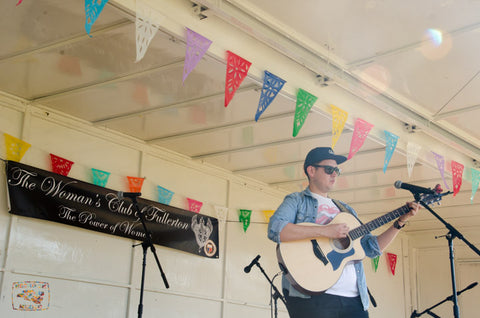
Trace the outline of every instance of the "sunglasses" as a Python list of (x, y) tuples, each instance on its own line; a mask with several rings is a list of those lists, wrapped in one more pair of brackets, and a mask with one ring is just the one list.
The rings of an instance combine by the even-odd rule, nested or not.
[(334, 172), (339, 176), (341, 174), (341, 170), (337, 167), (330, 166), (326, 165), (319, 165), (313, 164), (311, 165), (317, 168), (324, 168), (325, 173), (329, 175), (333, 174)]

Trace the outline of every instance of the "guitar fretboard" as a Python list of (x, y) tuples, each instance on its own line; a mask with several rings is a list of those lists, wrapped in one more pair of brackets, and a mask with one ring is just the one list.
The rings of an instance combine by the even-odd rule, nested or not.
[(392, 221), (409, 212), (410, 208), (406, 205), (401, 207), (384, 215), (373, 220), (367, 223), (349, 231), (349, 235), (352, 240), (357, 239), (384, 225)]

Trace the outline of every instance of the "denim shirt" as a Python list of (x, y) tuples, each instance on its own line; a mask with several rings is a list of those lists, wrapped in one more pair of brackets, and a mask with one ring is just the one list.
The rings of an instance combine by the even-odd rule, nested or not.
[[(315, 223), (318, 207), (318, 201), (312, 195), (308, 187), (303, 191), (290, 194), (286, 196), (284, 200), (270, 219), (268, 227), (268, 238), (277, 243), (280, 243), (280, 233), (285, 226), (289, 223), (297, 223), (308, 222)], [(364, 269), (362, 261), (358, 261), (354, 264), (357, 276), (357, 285), (364, 309), (367, 310), (369, 305), (369, 298)], [(361, 239), (361, 244), (367, 257), (373, 258), (382, 254), (376, 237), (371, 234), (367, 234)], [(311, 297), (304, 294), (295, 289), (286, 278), (284, 274), (282, 281), (282, 288), (288, 290), (290, 296), (294, 297), (309, 298)], [(356, 212), (349, 206), (345, 203), (341, 202), (353, 215), (357, 216)]]

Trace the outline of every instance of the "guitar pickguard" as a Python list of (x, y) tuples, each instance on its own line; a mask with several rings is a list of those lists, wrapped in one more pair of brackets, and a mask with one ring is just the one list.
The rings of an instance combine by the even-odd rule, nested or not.
[(340, 253), (334, 250), (327, 254), (327, 257), (331, 264), (332, 264), (333, 270), (337, 270), (340, 266), (343, 260), (346, 258), (355, 254), (355, 252), (354, 248), (351, 248), (348, 252), (344, 253)]

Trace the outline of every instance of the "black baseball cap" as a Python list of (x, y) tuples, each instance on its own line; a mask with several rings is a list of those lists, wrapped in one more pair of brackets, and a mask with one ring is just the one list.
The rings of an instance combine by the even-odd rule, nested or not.
[(315, 164), (323, 160), (330, 159), (335, 160), (339, 165), (347, 160), (347, 157), (340, 155), (336, 155), (331, 147), (318, 147), (311, 150), (310, 151), (305, 158), (304, 167), (305, 174), (307, 174), (306, 170), (308, 166)]

